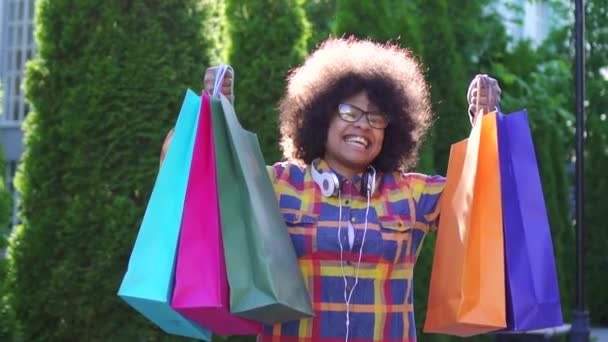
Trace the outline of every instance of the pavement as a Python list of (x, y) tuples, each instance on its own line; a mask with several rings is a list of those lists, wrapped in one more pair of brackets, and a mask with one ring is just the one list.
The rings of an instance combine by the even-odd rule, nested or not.
[(598, 342), (608, 342), (608, 327), (592, 327), (591, 330), (591, 338), (596, 340), (594, 341)]
[[(542, 329), (538, 330), (528, 331), (523, 334), (527, 335), (534, 335), (543, 336), (546, 338), (561, 336), (566, 336), (569, 334), (571, 326), (570, 324), (564, 324), (564, 325), (557, 327)], [(590, 327), (590, 332), (591, 342), (608, 342), (608, 327), (604, 326), (600, 327)], [(507, 336), (511, 334), (522, 334), (521, 332), (504, 332), (496, 334), (499, 336)], [(499, 338), (497, 341), (501, 341)], [(568, 337), (565, 338), (569, 339)]]

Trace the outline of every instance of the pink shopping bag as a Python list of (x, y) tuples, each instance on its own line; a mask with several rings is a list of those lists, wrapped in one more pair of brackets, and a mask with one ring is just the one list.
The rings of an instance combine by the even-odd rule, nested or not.
[(261, 324), (237, 317), (230, 314), (228, 284), (221, 232), (217, 188), (216, 167), (211, 119), (210, 96), (203, 93), (200, 110), (200, 114), (184, 206), (177, 258), (172, 306), (178, 312), (215, 333), (222, 335), (240, 335), (255, 334), (261, 331)]

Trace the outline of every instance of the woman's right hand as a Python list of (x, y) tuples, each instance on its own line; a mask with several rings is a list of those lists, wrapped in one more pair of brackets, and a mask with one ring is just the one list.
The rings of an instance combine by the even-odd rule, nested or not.
[[(219, 66), (214, 66), (206, 69), (203, 81), (203, 90), (209, 94), (212, 94), (216, 80), (216, 76)], [(233, 76), (231, 72), (227, 71), (224, 76), (223, 82), (221, 86), (221, 93), (225, 96), (231, 101), (233, 97), (232, 90), (232, 86)]]
[[(219, 66), (214, 66), (206, 69), (205, 74), (203, 80), (203, 89), (207, 94), (212, 94), (215, 84), (216, 76)], [(232, 90), (232, 86), (233, 76), (231, 72), (226, 72), (224, 78), (221, 89), (221, 93), (225, 96), (232, 102), (233, 97)], [(160, 156), (160, 164), (162, 164), (169, 146), (171, 142), (173, 134), (173, 129), (171, 129), (164, 140)]]

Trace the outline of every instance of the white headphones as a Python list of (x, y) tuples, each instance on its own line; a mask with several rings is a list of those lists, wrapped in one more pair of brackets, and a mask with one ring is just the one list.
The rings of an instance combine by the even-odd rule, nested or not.
[[(338, 195), (338, 191), (340, 190), (340, 182), (336, 174), (332, 172), (324, 172), (322, 173), (317, 170), (316, 165), (319, 159), (315, 159), (311, 165), (311, 174), (314, 182), (316, 183), (324, 197), (330, 197)], [(375, 179), (376, 175), (376, 171), (374, 167), (370, 165), (363, 176), (361, 188), (361, 194), (366, 197), (368, 192), (373, 193), (376, 188), (376, 184)]]

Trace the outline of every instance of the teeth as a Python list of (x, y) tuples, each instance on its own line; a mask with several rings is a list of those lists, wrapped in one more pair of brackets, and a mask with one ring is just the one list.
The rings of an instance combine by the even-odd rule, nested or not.
[(345, 141), (348, 143), (353, 143), (361, 145), (364, 147), (366, 147), (369, 145), (369, 141), (366, 139), (362, 137), (358, 136), (349, 136), (345, 138)]

